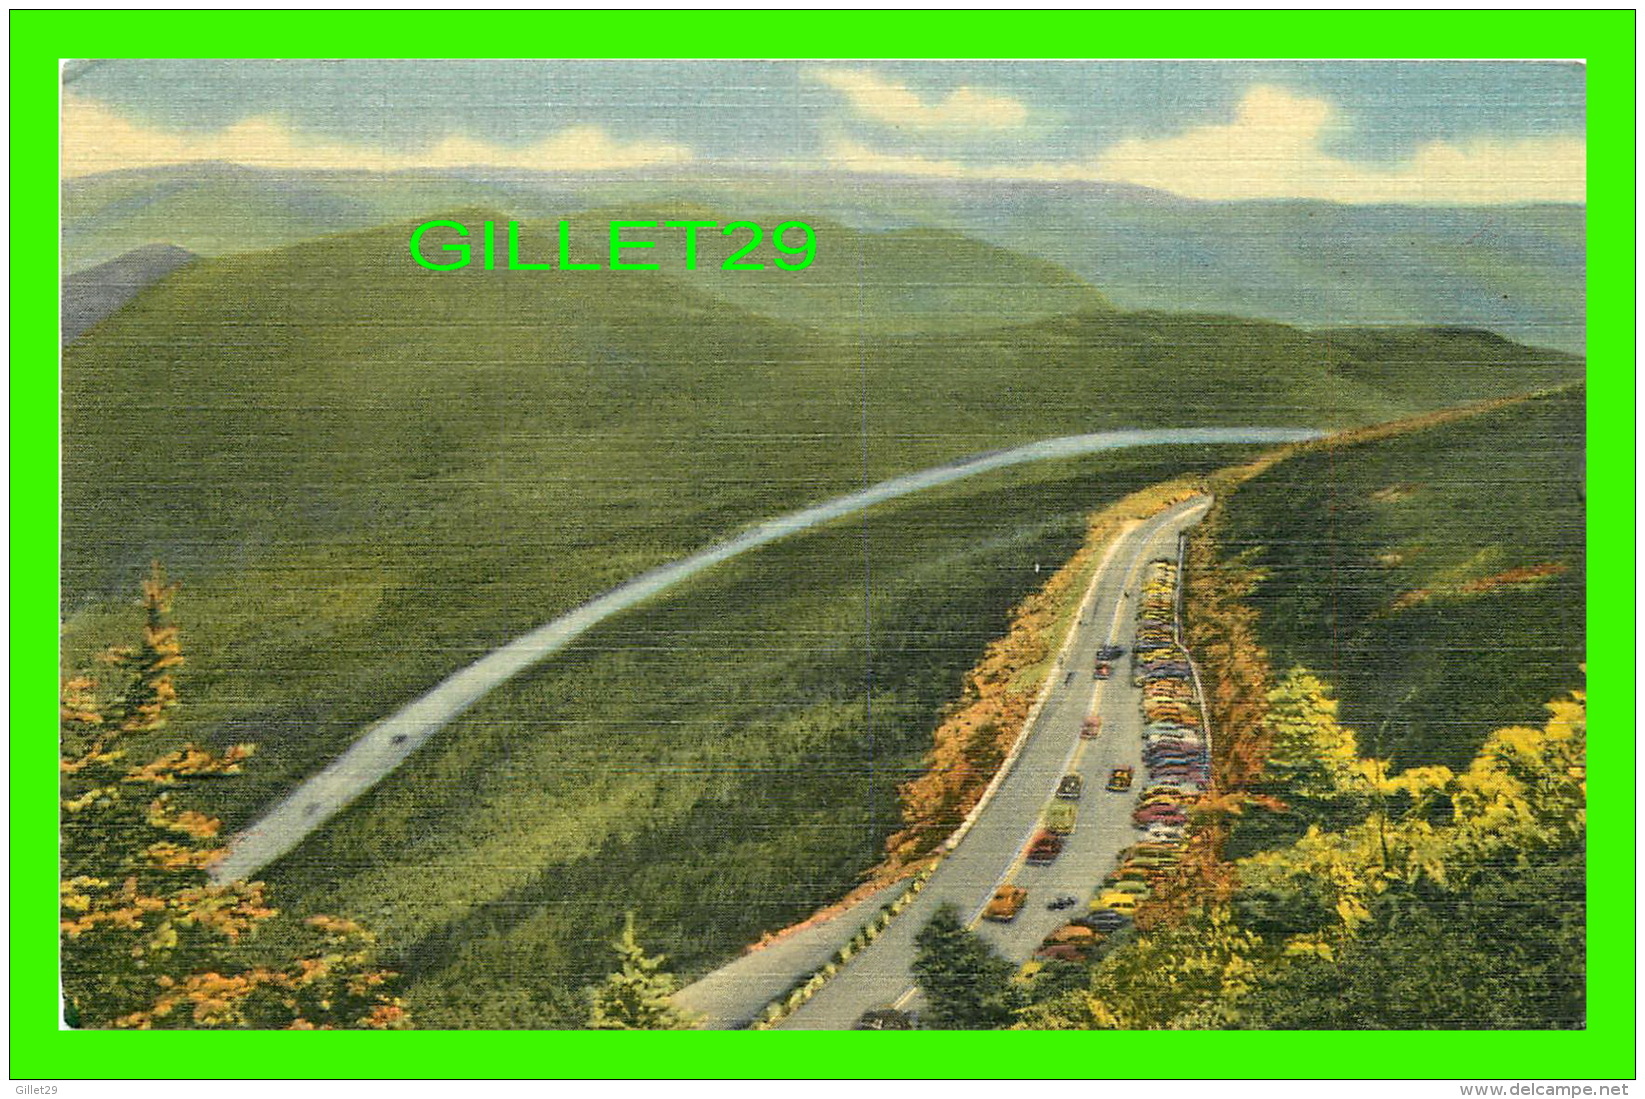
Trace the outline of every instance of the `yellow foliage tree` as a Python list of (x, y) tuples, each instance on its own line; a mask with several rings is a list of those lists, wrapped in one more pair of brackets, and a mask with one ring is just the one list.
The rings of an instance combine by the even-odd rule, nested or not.
[[(1395, 883), (1415, 883), (1423, 878), (1456, 888), (1477, 872), (1510, 858), (1522, 863), (1536, 852), (1579, 841), (1585, 824), (1585, 695), (1577, 692), (1548, 706), (1551, 717), (1541, 728), (1509, 727), (1492, 732), (1467, 771), (1458, 775), (1441, 766), (1411, 768), (1394, 774), (1386, 760), (1364, 758), (1336, 772), (1342, 790), (1360, 792), (1370, 808), (1364, 821), (1337, 832), (1325, 832), (1314, 826), (1295, 844), (1242, 859), (1237, 865), (1243, 886), (1283, 890), (1305, 880), (1324, 886), (1340, 922), (1318, 936), (1304, 936), (1296, 945), (1309, 946), (1351, 935), (1369, 916), (1369, 899)], [(1451, 802), (1451, 821), (1446, 824), (1432, 824), (1433, 808), (1442, 796)]]
[(1239, 999), (1250, 989), (1257, 975), (1261, 938), (1239, 927), (1228, 906), (1216, 905), (1197, 912), (1194, 919), (1142, 935), (1126, 949), (1115, 953), (1094, 971), (1092, 981), (1077, 1009), (1077, 1021), (1088, 1029), (1148, 1029), (1221, 1026), (1234, 1017)]
[(123, 689), (105, 702), (90, 676), (73, 676), (64, 684), (60, 714), (62, 975), (67, 1019), (77, 1027), (168, 1028), (397, 1028), (409, 1024), (403, 1003), (391, 993), (392, 974), (373, 967), (374, 938), (355, 922), (322, 916), (300, 921), (281, 919), (262, 882), (211, 883), (207, 870), (222, 853), (219, 821), (184, 805), (183, 796), (200, 783), (235, 775), (253, 750), (242, 744), (217, 754), (190, 743), (142, 764), (128, 760), (127, 738), (161, 729), (178, 700), (172, 672), (183, 663), (176, 627), (168, 619), (175, 590), (156, 565), (142, 588), (147, 620), (141, 645), (105, 653), (105, 662), (127, 675)]
[(1270, 743), (1265, 769), (1301, 797), (1327, 799), (1354, 789), (1354, 768), (1360, 761), (1355, 733), (1337, 722), (1338, 704), (1322, 681), (1301, 667), (1290, 670), (1269, 693), (1265, 725)]

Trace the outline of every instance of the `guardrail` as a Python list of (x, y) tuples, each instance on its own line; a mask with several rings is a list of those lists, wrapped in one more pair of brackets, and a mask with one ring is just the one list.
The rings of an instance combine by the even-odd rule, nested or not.
[(769, 1029), (796, 1011), (820, 991), (852, 957), (868, 947), (914, 899), (921, 891), (935, 869), (934, 865), (923, 869), (911, 879), (909, 887), (888, 903), (823, 965), (795, 982), (787, 992), (769, 1002), (748, 1029), (760, 1030)]
[(1173, 636), (1188, 665), (1198, 705), (1208, 760), (1215, 761), (1212, 725), (1197, 665), (1183, 636), (1183, 614), (1186, 571), (1185, 564), (1188, 535), (1185, 531), (1179, 533), (1176, 594), (1176, 605), (1173, 624)]

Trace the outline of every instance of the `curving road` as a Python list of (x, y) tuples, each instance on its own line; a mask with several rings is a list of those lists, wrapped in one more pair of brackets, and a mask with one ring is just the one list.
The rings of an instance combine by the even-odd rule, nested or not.
[[(1118, 851), (1137, 840), (1130, 817), (1136, 793), (1114, 794), (1103, 789), (1112, 768), (1129, 765), (1142, 777), (1140, 695), (1118, 660), (1113, 679), (1097, 682), (1092, 675), (1095, 651), (1104, 644), (1131, 645), (1134, 607), (1143, 566), (1155, 557), (1175, 558), (1178, 533), (1199, 521), (1211, 504), (1210, 498), (1200, 495), (1126, 530), (1103, 562), (1066, 647), (1063, 674), (1055, 677), (1017, 760), (958, 847), (942, 861), (920, 895), (887, 930), (804, 1005), (778, 1025), (783, 1029), (850, 1029), (864, 1011), (891, 1004), (909, 1008), (918, 1001), (912, 973), (915, 937), (941, 904), (952, 904), (1001, 955), (1017, 963), (1027, 962), (1046, 935), (1085, 908), (1095, 884), (1116, 864)], [(1052, 866), (1031, 868), (1021, 857), (1063, 773), (1080, 772), (1085, 781), (1077, 828)], [(980, 922), (981, 911), (1000, 883), (1027, 887), (1028, 900), (1013, 923)], [(1102, 715), (1102, 733), (1092, 741), (1079, 738), (1081, 723), (1090, 712)], [(1046, 902), (1059, 895), (1075, 896), (1078, 907), (1050, 912)]]
[(520, 637), (457, 672), (388, 717), (366, 728), (344, 754), (306, 781), (258, 821), (233, 838), (228, 855), (212, 870), (216, 882), (246, 878), (291, 850), (308, 835), (391, 772), (431, 737), (502, 683), (558, 651), (603, 620), (635, 606), (694, 575), (742, 553), (886, 501), (990, 471), (1029, 462), (1082, 456), (1109, 450), (1158, 445), (1269, 444), (1304, 441), (1324, 434), (1310, 429), (1252, 427), (1129, 430), (1054, 438), (990, 453), (894, 478), (806, 509), (760, 523), (743, 534), (647, 572)]
[(723, 1030), (743, 1029), (752, 1024), (771, 1001), (787, 993), (800, 978), (807, 977), (828, 962), (884, 906), (909, 887), (904, 880), (882, 888), (826, 921), (792, 934), (779, 941), (743, 955), (674, 994), (672, 1000), (679, 1007), (699, 1016), (700, 1029)]

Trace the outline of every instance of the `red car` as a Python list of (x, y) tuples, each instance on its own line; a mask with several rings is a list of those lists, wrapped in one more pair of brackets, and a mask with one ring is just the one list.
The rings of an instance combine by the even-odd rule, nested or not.
[(1051, 864), (1059, 856), (1063, 846), (1063, 838), (1049, 831), (1042, 831), (1032, 841), (1026, 855), (1026, 861), (1029, 865), (1042, 866)]
[(1179, 806), (1171, 805), (1153, 804), (1144, 807), (1133, 813), (1133, 821), (1141, 827), (1152, 823), (1185, 824), (1188, 816)]

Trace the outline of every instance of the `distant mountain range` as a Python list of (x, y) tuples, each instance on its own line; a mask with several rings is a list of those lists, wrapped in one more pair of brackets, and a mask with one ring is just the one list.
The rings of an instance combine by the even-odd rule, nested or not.
[[(269, 172), (220, 163), (117, 172), (71, 180), (63, 185), (64, 270), (75, 273), (161, 240), (207, 256), (266, 249), (458, 208), (502, 209), (522, 219), (566, 218), (595, 207), (691, 204), (754, 218), (776, 214), (833, 222), (860, 231), (847, 246), (860, 250), (875, 233), (914, 230), (951, 231), (1055, 264), (1088, 283), (1115, 307), (1233, 314), (1311, 328), (1431, 325), (1488, 329), (1523, 343), (1581, 352), (1585, 343), (1585, 209), (1580, 206), (1351, 206), (1309, 201), (1200, 202), (1138, 187), (1080, 183), (1049, 184), (814, 173), (682, 174), (664, 181), (647, 172), (582, 175), (485, 170), (403, 173)], [(1059, 300), (1046, 313), (1069, 308)]]
[(61, 342), (66, 345), (123, 306), (141, 290), (197, 258), (193, 252), (168, 244), (152, 244), (137, 248), (118, 257), (68, 276), (63, 281), (61, 331)]

